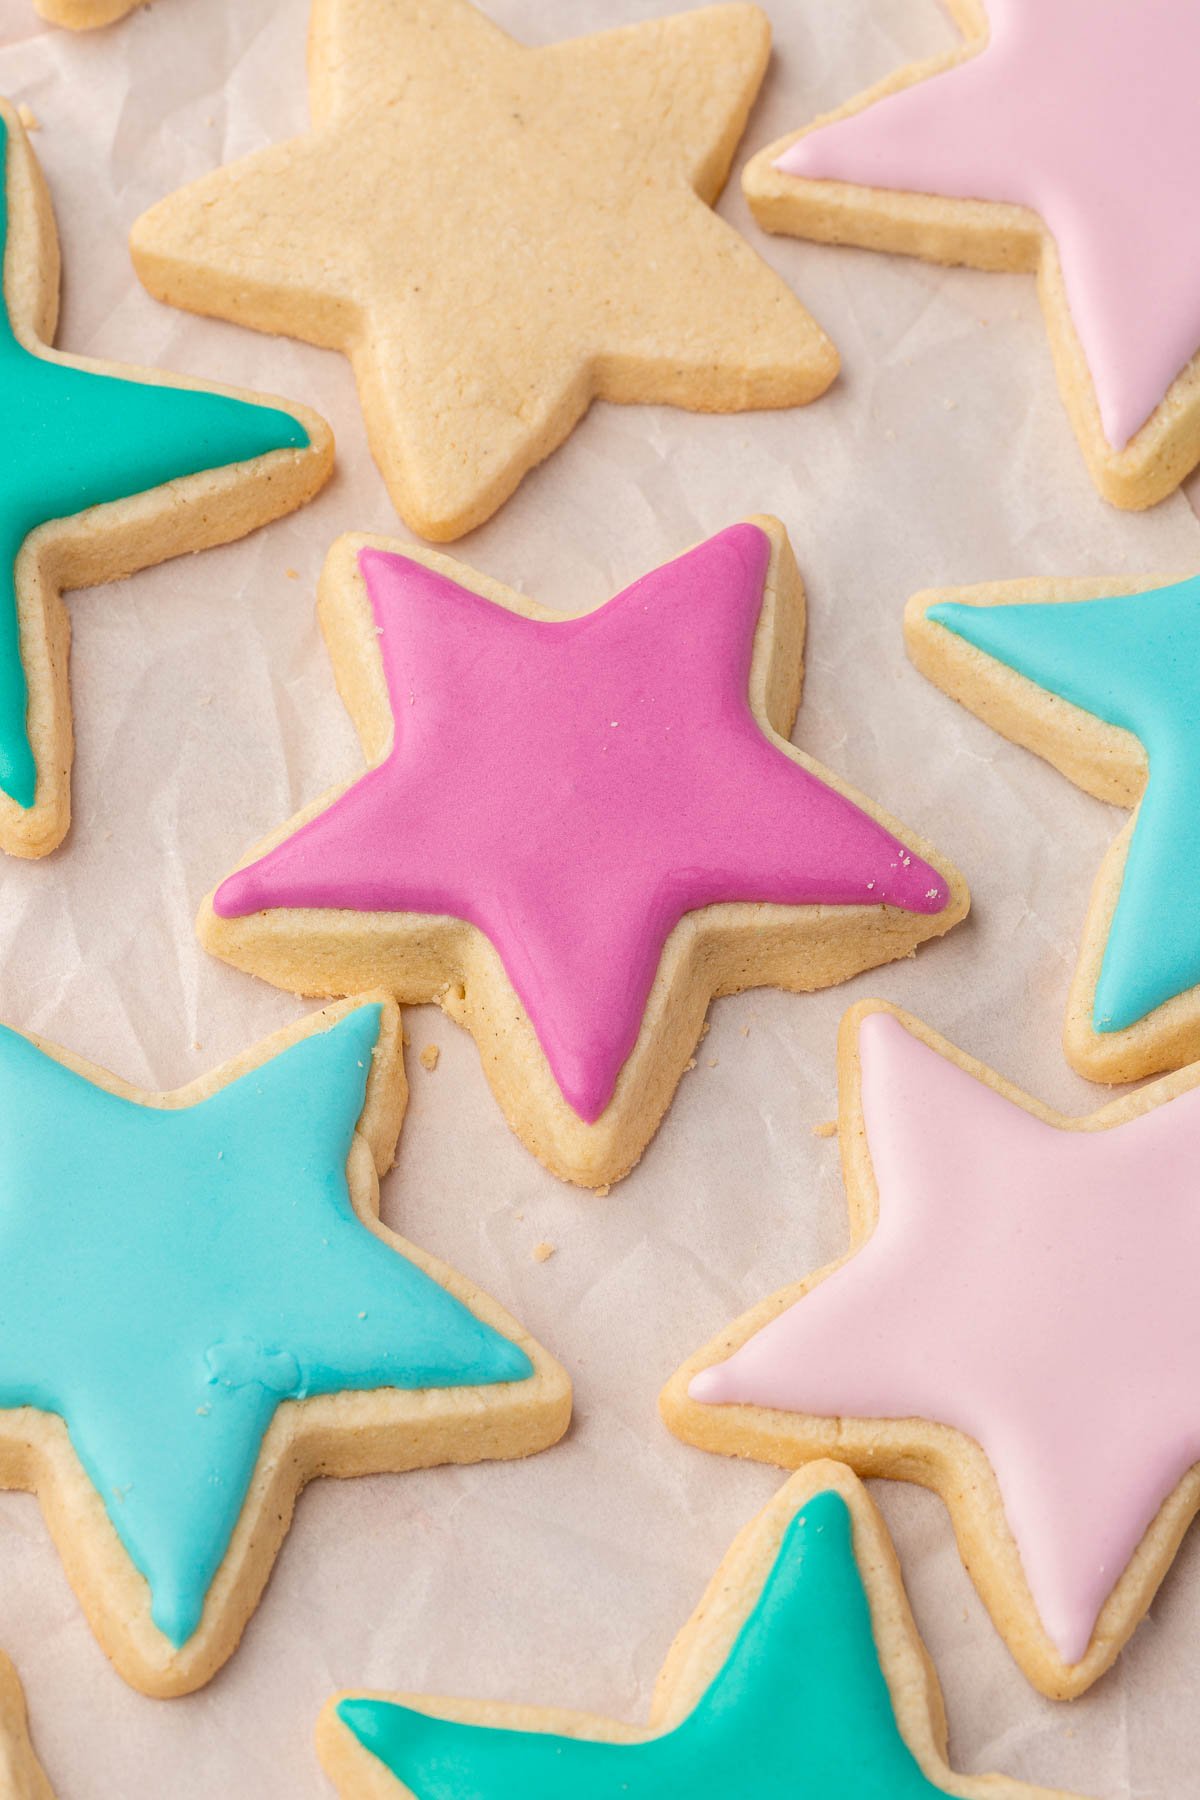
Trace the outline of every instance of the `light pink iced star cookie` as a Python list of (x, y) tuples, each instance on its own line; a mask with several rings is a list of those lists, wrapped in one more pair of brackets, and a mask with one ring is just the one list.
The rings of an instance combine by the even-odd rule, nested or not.
[(650, 1139), (694, 1050), (711, 997), (756, 985), (817, 989), (912, 951), (965, 916), (968, 894), (956, 871), (787, 742), (800, 699), (804, 590), (782, 526), (766, 518), (731, 527), (578, 619), (561, 619), (442, 555), (350, 536), (334, 545), (321, 580), (320, 609), (341, 692), (362, 736), (368, 772), (304, 810), (221, 885), (200, 912), (200, 937), (220, 957), (299, 993), (354, 993), (370, 979), (411, 1002), (435, 1001), (473, 1033), (494, 1090), (518, 1136), (562, 1178), (597, 1187), (626, 1174)]
[(906, 68), (753, 158), (743, 181), (755, 215), (768, 229), (988, 269), (1037, 270), (1062, 393), (1093, 477), (1104, 496), (1122, 508), (1143, 508), (1170, 494), (1200, 459), (1200, 246), (1195, 217), (1193, 121), (1200, 68), (1200, 11), (1192, 0), (945, 0), (966, 41), (943, 56)]
[(686, 1363), (664, 1390), (661, 1409), (676, 1434), (705, 1448), (794, 1467), (832, 1453), (864, 1475), (888, 1475), (936, 1488), (950, 1507), (964, 1562), (1022, 1670), (1041, 1691), (1059, 1699), (1083, 1693), (1113, 1661), (1149, 1605), (1200, 1502), (1200, 1215), (1194, 1187), (1200, 1144), (1200, 1064), (1172, 1075), (1079, 1120), (1054, 1114), (908, 1016), (869, 1000), (846, 1014), (839, 1042), (840, 1131), (853, 1243), (844, 1258), (757, 1306)]

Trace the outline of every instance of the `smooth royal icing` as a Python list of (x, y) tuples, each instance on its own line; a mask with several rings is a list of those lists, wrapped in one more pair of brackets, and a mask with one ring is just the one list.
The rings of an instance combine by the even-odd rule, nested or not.
[(301, 423), (283, 411), (220, 395), (79, 369), (30, 351), (18, 340), (8, 314), (7, 295), (18, 278), (7, 244), (7, 125), (0, 115), (0, 161), (5, 171), (5, 201), (0, 207), (0, 259), (6, 303), (0, 309), (0, 405), (8, 420), (9, 448), (0, 465), (0, 789), (26, 810), (34, 805), (38, 772), (27, 726), (28, 691), (21, 651), (16, 592), (16, 559), (27, 536), (43, 523), (83, 513), (94, 506), (131, 497), (193, 474), (246, 461), (283, 448), (304, 448), (310, 441)]
[(718, 901), (892, 905), (925, 915), (943, 910), (948, 893), (941, 877), (856, 806), (790, 759), (761, 732), (746, 691), (770, 550), (765, 533), (745, 523), (728, 529), (582, 617), (546, 623), (525, 618), (400, 555), (365, 549), (359, 559), (374, 613), (395, 725), (395, 744), (385, 761), (266, 856), (222, 883), (212, 904), (222, 918), (283, 906), (450, 914), (475, 924), (495, 946), (568, 1104), (589, 1123), (602, 1113), (634, 1043), (666, 939), (685, 913)]
[(1100, 1034), (1127, 1029), (1169, 1000), (1200, 985), (1200, 671), (1200, 577), (1172, 586), (1127, 597), (1074, 602), (978, 606), (947, 602), (930, 608), (927, 617), (1053, 694), (1136, 736), (1146, 751), (1150, 771), (1132, 835), (1095, 992), (1092, 1027)]
[(1105, 436), (1120, 451), (1162, 401), (1169, 387), (1200, 348), (1200, 234), (1190, 227), (1194, 214), (1192, 131), (1197, 70), (1200, 66), (1200, 8), (1188, 0), (986, 0), (989, 34), (987, 44), (968, 60), (800, 138), (776, 162), (783, 173), (900, 191), (1022, 204), (1040, 215), (1057, 244), (1070, 311), (1094, 382)]
[(1165, 1498), (1200, 1455), (1200, 1310), (1188, 1272), (1200, 1269), (1200, 1212), (1193, 1192), (1200, 1141), (1200, 1087), (1113, 1129), (1074, 1131), (1046, 1124), (913, 1036), (890, 1014), (867, 1015), (859, 1029), (863, 1117), (879, 1198), (878, 1224), (864, 1247), (723, 1363), (693, 1377), (692, 1398), (712, 1404), (750, 1404), (810, 1415), (864, 1419), (927, 1419), (957, 1428), (979, 1443), (991, 1462), (1035, 1606), (1064, 1664), (1083, 1657), (1101, 1608)]
[(672, 1730), (639, 1742), (624, 1744), (445, 1721), (396, 1703), (370, 1698), (345, 1698), (336, 1709), (344, 1726), (420, 1800), (563, 1800), (708, 1800), (749, 1793), (759, 1800), (796, 1800), (800, 1794), (862, 1800), (932, 1800), (944, 1792), (926, 1780), (899, 1731), (873, 1637), (869, 1606), (854, 1554), (850, 1513), (842, 1496), (828, 1490), (810, 1498), (789, 1525), (757, 1602), (740, 1630), (720, 1671), (687, 1718)]
[(187, 1108), (146, 1107), (101, 1089), (6, 1028), (0, 1036), (0, 1408), (37, 1407), (65, 1420), (74, 1449), (131, 1560), (149, 1584), (153, 1622), (178, 1647), (193, 1634), (242, 1508), (264, 1435), (281, 1400), (348, 1390), (449, 1387), (524, 1379), (533, 1372), (528, 1358), (359, 1221), (349, 1198), (345, 1167), (379, 1029), (380, 1007), (369, 1003)]

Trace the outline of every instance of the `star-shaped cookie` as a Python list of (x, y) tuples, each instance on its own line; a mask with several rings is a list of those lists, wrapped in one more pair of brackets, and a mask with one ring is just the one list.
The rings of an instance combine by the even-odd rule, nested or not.
[(676, 1434), (705, 1448), (792, 1466), (832, 1452), (863, 1474), (893, 1476), (937, 1488), (950, 1507), (964, 1562), (1015, 1658), (1034, 1685), (1056, 1699), (1081, 1694), (1113, 1661), (1148, 1607), (1200, 1502), (1200, 1316), (1191, 1273), (1200, 1267), (1200, 1218), (1193, 1175), (1200, 1149), (1200, 1065), (1184, 1070), (1080, 1120), (1054, 1114), (911, 1018), (874, 1001), (847, 1012), (839, 1041), (840, 1131), (853, 1243), (844, 1258), (756, 1307), (686, 1363), (664, 1390), (662, 1412)]
[(730, 528), (581, 617), (564, 621), (444, 556), (351, 536), (333, 546), (320, 585), (320, 611), (340, 690), (361, 734), (369, 771), (306, 809), (224, 881), (200, 910), (201, 941), (222, 958), (299, 993), (346, 993), (377, 985), (410, 1002), (436, 1001), (474, 1034), (493, 1089), (518, 1135), (560, 1177), (597, 1187), (626, 1174), (650, 1139), (697, 1043), (710, 997), (759, 984), (810, 991), (908, 953), (964, 916), (969, 900), (960, 876), (919, 843), (787, 742), (800, 697), (804, 591), (782, 525), (766, 518)]
[(0, 401), (7, 424), (7, 452), (0, 461), (0, 849), (37, 857), (59, 844), (69, 825), (69, 774), (73, 748), (67, 671), (69, 630), (62, 590), (103, 582), (180, 553), (228, 541), (306, 502), (325, 481), (332, 463), (332, 436), (325, 422), (305, 407), (282, 409), (253, 397), (143, 370), (84, 360), (49, 348), (57, 315), (59, 262), (53, 215), (40, 169), (14, 110), (0, 101)]
[(36, 1490), (70, 1579), (100, 1641), (124, 1677), (147, 1693), (170, 1696), (200, 1687), (233, 1651), (285, 1535), (299, 1487), (316, 1474), (356, 1474), (529, 1454), (557, 1440), (570, 1414), (569, 1384), (557, 1365), (473, 1285), (399, 1239), (378, 1222), (378, 1177), (390, 1167), (405, 1099), (397, 1010), (391, 1002), (353, 1000), (306, 1019), (185, 1090), (150, 1096), (12, 1030), (0, 1031), (0, 1485)]
[(767, 64), (770, 26), (757, 6), (727, 3), (537, 49), (519, 46), (466, 0), (313, 0), (309, 46), (312, 131), (209, 175), (156, 205), (134, 225), (131, 247), (139, 276), (160, 300), (343, 351), (353, 360), (373, 453), (404, 522), (428, 538), (451, 540), (484, 521), (569, 433), (592, 400), (670, 403), (707, 412), (803, 404), (824, 391), (838, 370), (835, 350), (781, 280), (712, 209)]
[(914, 595), (905, 614), (910, 657), (934, 682), (1012, 740), (1038, 752), (1089, 793), (1134, 810), (1095, 877), (1063, 1038), (1068, 1059), (1081, 1074), (1110, 1083), (1157, 1073), (1200, 1057), (1200, 921), (1194, 900), (1200, 876), (1200, 578), (1154, 586), (1121, 581), (1028, 581)]
[(937, 1680), (911, 1617), (890, 1538), (864, 1488), (842, 1464), (824, 1462), (795, 1475), (733, 1543), (696, 1611), (673, 1644), (658, 1680), (649, 1725), (637, 1728), (607, 1718), (527, 1706), (421, 1697), (344, 1694), (325, 1707), (316, 1734), (322, 1761), (343, 1800), (560, 1800), (723, 1799), (739, 1794), (779, 1800), (808, 1795), (849, 1800), (1056, 1800), (1049, 1792), (1001, 1776), (958, 1776), (947, 1766), (945, 1720)]
[(53, 23), (75, 30), (85, 30), (112, 23), (145, 4), (148, 0), (33, 0), (40, 15)]
[(0, 1653), (0, 1791), (7, 1800), (54, 1800), (53, 1792), (34, 1752), (29, 1735), (26, 1708), (20, 1681), (9, 1658)]
[(758, 221), (772, 230), (991, 269), (1037, 271), (1060, 387), (1093, 479), (1107, 499), (1127, 509), (1149, 506), (1173, 490), (1200, 459), (1200, 254), (1195, 235), (1190, 124), (1200, 52), (1200, 16), (1192, 0), (1141, 0), (1136, 6), (1080, 0), (946, 0), (965, 40), (942, 57), (910, 66), (755, 156), (745, 171), (744, 186)]

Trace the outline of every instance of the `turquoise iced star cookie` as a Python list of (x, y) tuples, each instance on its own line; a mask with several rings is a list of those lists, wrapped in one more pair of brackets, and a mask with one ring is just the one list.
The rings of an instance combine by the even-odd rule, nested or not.
[(148, 1693), (177, 1694), (200, 1686), (231, 1653), (267, 1578), (299, 1489), (312, 1474), (382, 1471), (528, 1454), (556, 1440), (569, 1418), (569, 1386), (560, 1368), (483, 1294), (378, 1224), (378, 1178), (391, 1164), (405, 1098), (397, 1009), (390, 1001), (346, 1002), (314, 1015), (189, 1088), (167, 1096), (144, 1095), (14, 1031), (0, 1027), (0, 1482), (36, 1489), (70, 1577), (97, 1635), (125, 1678)]
[(301, 505), (320, 488), (332, 464), (332, 436), (324, 422), (307, 408), (278, 406), (152, 372), (87, 361), (49, 349), (57, 318), (59, 260), (53, 217), (40, 169), (13, 109), (0, 101), (0, 421), (4, 435), (0, 467), (0, 848), (25, 856), (42, 855), (59, 844), (69, 825), (69, 775), (72, 747), (67, 669), (69, 631), (62, 590), (105, 581), (180, 553), (230, 540)]
[(1029, 581), (916, 595), (906, 611), (906, 633), (911, 657), (925, 674), (1012, 740), (1038, 752), (1089, 793), (1134, 810), (1096, 877), (1068, 1007), (1064, 1041), (1068, 1058), (1080, 1074), (1111, 1083), (1176, 1068), (1200, 1056), (1200, 918), (1195, 901), (1200, 872), (1200, 578), (1170, 583)]
[(938, 1686), (909, 1612), (887, 1531), (859, 1481), (841, 1464), (818, 1462), (794, 1476), (735, 1542), (663, 1667), (648, 1728), (634, 1728), (603, 1718), (503, 1704), (344, 1694), (327, 1705), (316, 1733), (322, 1759), (343, 1800), (720, 1800), (739, 1794), (765, 1800), (930, 1800), (950, 1794), (969, 1800), (1055, 1800), (1047, 1791), (998, 1777), (955, 1776), (945, 1761), (945, 1729)]

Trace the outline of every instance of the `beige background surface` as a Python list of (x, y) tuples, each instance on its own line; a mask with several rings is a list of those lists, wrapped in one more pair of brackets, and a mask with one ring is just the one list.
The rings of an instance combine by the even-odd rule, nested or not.
[[(912, 962), (809, 999), (762, 993), (719, 1003), (698, 1062), (642, 1167), (608, 1199), (591, 1201), (546, 1177), (508, 1133), (482, 1082), (473, 1045), (434, 1011), (410, 1012), (412, 1106), (383, 1206), (387, 1221), (480, 1280), (566, 1362), (577, 1383), (577, 1423), (563, 1447), (529, 1463), (311, 1488), (241, 1652), (206, 1692), (173, 1704), (140, 1699), (111, 1672), (80, 1617), (31, 1499), (0, 1496), (0, 1636), (26, 1682), (37, 1741), (62, 1799), (313, 1800), (326, 1791), (309, 1744), (317, 1708), (335, 1684), (393, 1686), (530, 1700), (642, 1716), (661, 1658), (737, 1528), (778, 1485), (774, 1471), (717, 1462), (674, 1443), (656, 1423), (655, 1392), (677, 1362), (752, 1300), (837, 1253), (846, 1235), (836, 1147), (809, 1129), (833, 1114), (835, 1023), (849, 1000), (874, 990), (900, 1002), (1049, 1101), (1082, 1112), (1101, 1098), (1065, 1068), (1057, 1038), (1087, 887), (1119, 819), (927, 688), (903, 658), (902, 601), (919, 586), (1025, 575), (1192, 570), (1200, 566), (1200, 528), (1181, 497), (1140, 518), (1112, 512), (1092, 492), (1056, 396), (1032, 280), (962, 273), (765, 238), (750, 225), (735, 185), (722, 204), (807, 301), (842, 349), (845, 374), (828, 398), (801, 412), (705, 420), (660, 410), (599, 408), (494, 521), (459, 546), (461, 556), (569, 613), (751, 510), (774, 510), (787, 522), (810, 592), (809, 678), (796, 738), (956, 859), (975, 889), (974, 919)], [(124, 248), (128, 224), (151, 201), (216, 164), (302, 127), (305, 0), (159, 0), (118, 28), (80, 38), (40, 25), (28, 0), (0, 0), (0, 88), (36, 111), (66, 252), (63, 346), (257, 386), (316, 404), (336, 425), (340, 472), (316, 505), (249, 540), (74, 599), (75, 828), (63, 851), (40, 864), (0, 868), (0, 1013), (144, 1084), (177, 1085), (296, 1014), (299, 1004), (205, 959), (190, 931), (196, 901), (250, 841), (358, 763), (313, 619), (313, 587), (326, 545), (342, 528), (402, 533), (369, 458), (348, 367), (336, 356), (164, 311), (138, 289)], [(962, 1573), (942, 1506), (916, 1489), (876, 1490), (896, 1536), (915, 1609), (946, 1688), (955, 1760), (1119, 1800), (1189, 1792), (1200, 1663), (1200, 1539), (1193, 1532), (1137, 1640), (1092, 1696), (1067, 1708), (1038, 1699), (1015, 1670)], [(774, 0), (778, 53), (740, 157), (950, 35), (934, 0)], [(660, 0), (488, 0), (492, 15), (530, 42), (652, 15)], [(415, 1056), (429, 1041), (443, 1048), (433, 1074)]]

